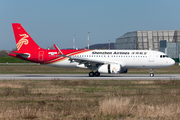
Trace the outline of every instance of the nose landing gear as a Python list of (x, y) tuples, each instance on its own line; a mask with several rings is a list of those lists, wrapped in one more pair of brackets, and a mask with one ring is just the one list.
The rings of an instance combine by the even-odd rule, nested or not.
[(150, 77), (154, 77), (153, 69), (150, 69)]

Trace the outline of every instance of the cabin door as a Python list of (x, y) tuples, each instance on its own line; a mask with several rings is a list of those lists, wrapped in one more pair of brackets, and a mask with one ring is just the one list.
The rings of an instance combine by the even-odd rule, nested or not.
[(154, 62), (154, 53), (153, 52), (149, 52), (149, 62)]

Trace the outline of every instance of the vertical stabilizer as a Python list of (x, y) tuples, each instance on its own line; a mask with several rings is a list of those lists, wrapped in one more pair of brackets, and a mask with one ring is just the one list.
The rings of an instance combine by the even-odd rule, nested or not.
[(18, 52), (19, 51), (24, 51), (34, 49), (38, 49), (40, 48), (34, 41), (30, 36), (21, 25), (22, 24), (16, 23), (12, 23), (12, 25), (13, 29), (16, 42)]

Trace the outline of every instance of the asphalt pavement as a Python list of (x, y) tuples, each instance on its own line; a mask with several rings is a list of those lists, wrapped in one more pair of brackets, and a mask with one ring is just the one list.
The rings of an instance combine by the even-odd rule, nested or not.
[(180, 74), (155, 74), (154, 77), (150, 77), (149, 74), (102, 74), (98, 77), (90, 77), (86, 74), (0, 74), (0, 80), (180, 80)]

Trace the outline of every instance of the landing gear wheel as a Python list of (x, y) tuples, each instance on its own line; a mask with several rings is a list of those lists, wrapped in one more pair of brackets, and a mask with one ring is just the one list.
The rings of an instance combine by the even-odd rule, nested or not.
[(100, 76), (100, 73), (99, 72), (95, 72), (95, 76), (98, 77)]
[(150, 77), (154, 77), (154, 74), (152, 73), (150, 73)]
[(96, 74), (94, 72), (89, 72), (89, 77), (92, 77)]
[(154, 77), (153, 70), (154, 69), (150, 69), (150, 77)]

